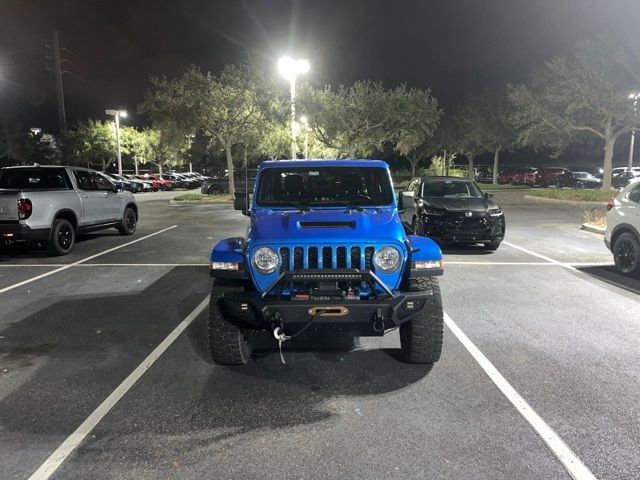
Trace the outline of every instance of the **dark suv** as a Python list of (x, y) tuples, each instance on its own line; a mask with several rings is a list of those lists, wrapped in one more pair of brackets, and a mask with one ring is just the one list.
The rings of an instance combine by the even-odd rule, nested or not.
[(453, 243), (464, 243), (469, 244), (482, 243), (486, 249), (496, 250), (504, 238), (505, 232), (505, 218), (500, 206), (494, 201), (491, 194), (484, 194), (473, 180), (456, 177), (425, 177), (413, 179), (400, 195), (400, 207), (403, 211), (402, 216), (403, 221), (414, 233), (432, 238), (442, 244)]

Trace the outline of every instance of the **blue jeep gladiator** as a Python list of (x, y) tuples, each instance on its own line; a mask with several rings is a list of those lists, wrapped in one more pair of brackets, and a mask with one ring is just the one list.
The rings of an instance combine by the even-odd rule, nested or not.
[(224, 239), (213, 248), (210, 259), (210, 272), (213, 279), (208, 322), (209, 345), (212, 358), (217, 364), (234, 365), (246, 363), (252, 356), (254, 333), (263, 330), (269, 331), (281, 343), (302, 333), (328, 329), (356, 336), (380, 336), (390, 329), (399, 328), (403, 358), (410, 363), (434, 363), (440, 359), (443, 335), (443, 311), (437, 276), (443, 274), (442, 254), (437, 244), (427, 237), (406, 234), (399, 216), (389, 168), (385, 162), (374, 160), (281, 160), (263, 162), (259, 168), (251, 202), (245, 197), (236, 198), (233, 206), (251, 218), (246, 237)]

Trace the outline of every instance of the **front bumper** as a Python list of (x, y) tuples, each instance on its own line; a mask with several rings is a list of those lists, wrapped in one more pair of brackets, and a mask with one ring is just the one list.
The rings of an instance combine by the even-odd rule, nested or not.
[(21, 224), (17, 221), (13, 222), (0, 222), (0, 239), (11, 242), (12, 241), (48, 241), (50, 237), (50, 228), (38, 229), (31, 229), (27, 224)]
[(473, 243), (500, 242), (504, 239), (505, 231), (505, 225), (504, 216), (497, 217), (471, 218), (465, 218), (450, 216), (444, 216), (442, 217), (437, 217), (426, 222), (424, 230), (425, 235), (437, 241), (456, 243)]
[(287, 300), (263, 299), (258, 293), (225, 293), (220, 300), (228, 314), (228, 320), (240, 327), (255, 330), (269, 330), (281, 325), (287, 334), (295, 333), (312, 320), (314, 328), (329, 328), (353, 333), (363, 336), (380, 336), (387, 329), (401, 325), (429, 307), (433, 300), (433, 292), (429, 291), (397, 293), (391, 296), (366, 300), (322, 301), (314, 300)]

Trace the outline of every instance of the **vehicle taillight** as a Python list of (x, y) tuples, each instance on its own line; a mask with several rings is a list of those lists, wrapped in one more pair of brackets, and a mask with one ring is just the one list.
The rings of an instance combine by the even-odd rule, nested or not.
[(17, 202), (18, 218), (21, 220), (25, 220), (29, 218), (32, 214), (33, 209), (32, 202), (28, 199), (18, 199)]
[(613, 198), (609, 200), (606, 205), (606, 210), (608, 211), (612, 209), (616, 204), (616, 202), (614, 198)]

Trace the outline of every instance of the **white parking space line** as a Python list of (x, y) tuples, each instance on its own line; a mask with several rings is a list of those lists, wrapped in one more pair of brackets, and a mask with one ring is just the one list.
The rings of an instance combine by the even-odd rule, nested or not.
[(472, 261), (448, 261), (445, 257), (444, 265), (481, 265), (514, 266), (569, 266), (573, 267), (594, 266), (614, 266), (613, 262), (584, 262), (580, 263), (572, 262), (556, 262), (552, 263), (548, 261), (544, 262), (494, 262)]
[(561, 463), (574, 480), (597, 480), (594, 475), (570, 448), (511, 385), (487, 358), (464, 333), (450, 317), (445, 312), (444, 317), (445, 324), (463, 345), (484, 371), (489, 378), (503, 394), (514, 406), (521, 415), (531, 426)]
[(566, 268), (573, 271), (578, 271), (575, 267), (568, 263), (564, 263), (546, 256), (516, 245), (506, 241), (503, 241), (502, 243), (516, 249), (528, 254), (542, 259), (553, 264)]
[(93, 267), (98, 266), (102, 267), (106, 266), (129, 267), (166, 267), (189, 266), (209, 266), (209, 263), (90, 263), (83, 263), (81, 264), (0, 264), (0, 268), (5, 267), (12, 267), (10, 268), (22, 267), (26, 268), (33, 267), (49, 267), (49, 268), (66, 266), (73, 267)]
[(83, 440), (136, 383), (144, 374), (172, 344), (180, 335), (207, 307), (209, 300), (208, 295), (141, 363), (87, 418), (48, 458), (29, 478), (29, 480), (46, 480), (55, 472), (64, 461), (80, 444)]
[(145, 236), (124, 244), (112, 248), (64, 266), (20, 282), (0, 289), (0, 294), (33, 282), (76, 266), (109, 253), (139, 242), (160, 234), (177, 227), (177, 224)]

